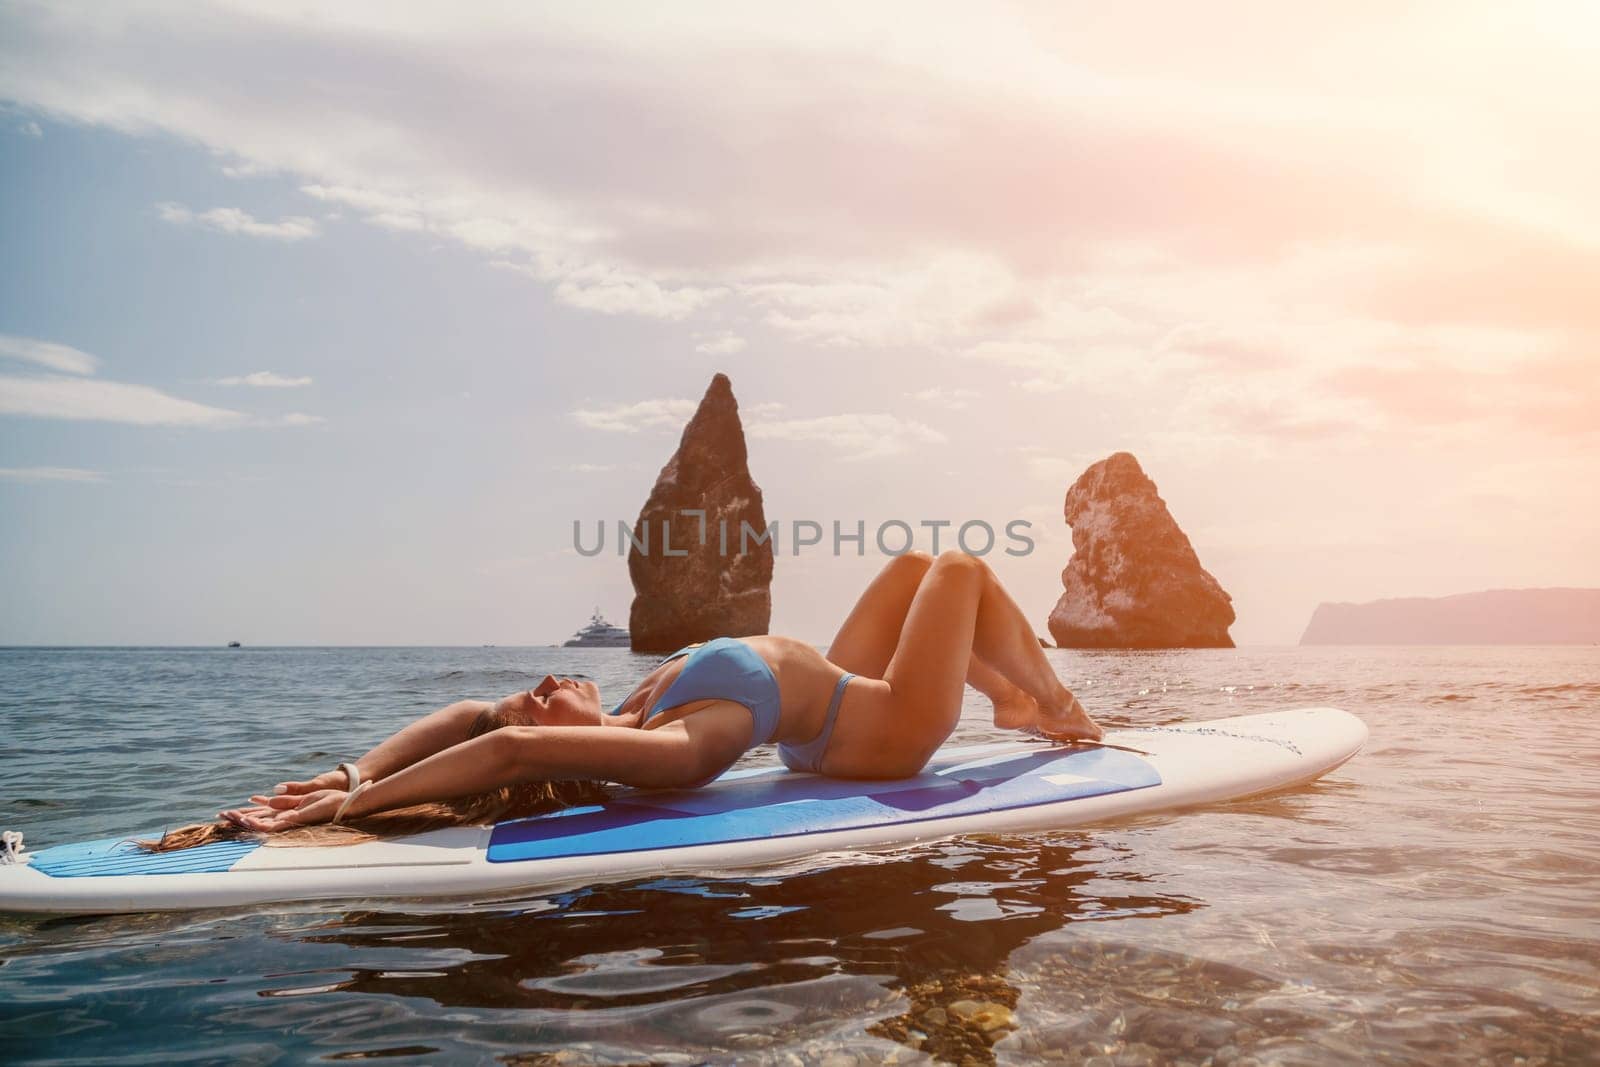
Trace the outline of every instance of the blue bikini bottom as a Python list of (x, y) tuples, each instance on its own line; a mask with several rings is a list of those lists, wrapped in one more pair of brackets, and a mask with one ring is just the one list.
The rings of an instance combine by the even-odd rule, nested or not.
[(800, 745), (778, 744), (778, 753), (784, 764), (792, 771), (821, 773), (821, 764), (835, 726), (844, 691), (848, 683), (855, 675), (845, 672), (836, 684), (822, 727), (817, 736), (810, 741)]

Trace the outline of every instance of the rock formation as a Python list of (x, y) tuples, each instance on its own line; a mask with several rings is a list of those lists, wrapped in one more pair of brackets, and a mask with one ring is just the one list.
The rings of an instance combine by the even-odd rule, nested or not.
[(1232, 648), (1228, 628), (1235, 619), (1230, 597), (1200, 563), (1193, 548), (1133, 455), (1120, 451), (1090, 466), (1067, 491), (1064, 510), (1076, 550), (1061, 575), (1065, 591), (1048, 618), (1048, 627), (1058, 647), (1095, 648)]
[[(698, 408), (683, 433), (677, 450), (662, 470), (634, 526), (628, 566), (635, 592), (630, 612), (631, 643), (634, 651), (667, 652), (718, 636), (743, 636), (768, 633), (773, 556), (771, 540), (758, 543), (753, 538), (766, 530), (762, 494), (749, 473), (745, 440), (729, 378), (715, 374)], [(754, 533), (741, 539), (743, 523)]]
[(1300, 641), (1301, 645), (1487, 645), (1600, 644), (1600, 589), (1566, 588), (1488, 590), (1435, 598), (1401, 598), (1362, 603), (1322, 603), (1316, 609)]

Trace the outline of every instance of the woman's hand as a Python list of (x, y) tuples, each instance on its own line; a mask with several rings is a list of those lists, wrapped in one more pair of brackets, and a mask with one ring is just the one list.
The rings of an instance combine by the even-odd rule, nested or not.
[(298, 796), (329, 789), (348, 789), (349, 783), (346, 772), (338, 767), (308, 780), (283, 782), (277, 784), (274, 788), (274, 793), (279, 795)]
[(316, 825), (331, 822), (348, 796), (348, 791), (341, 789), (322, 789), (310, 793), (293, 795), (254, 796), (250, 798), (255, 807), (232, 809), (219, 813), (219, 817), (239, 827), (261, 833), (275, 833), (301, 826)]

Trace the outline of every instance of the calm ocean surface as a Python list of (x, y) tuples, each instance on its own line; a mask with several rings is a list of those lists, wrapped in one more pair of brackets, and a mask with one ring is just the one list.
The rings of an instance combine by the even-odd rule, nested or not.
[[(1172, 723), (1313, 704), (1339, 705), (1367, 720), (1373, 739), (1352, 762), (1315, 784), (1253, 801), (1073, 832), (959, 839), (882, 855), (832, 855), (760, 875), (642, 880), (484, 904), (303, 905), (202, 913), (51, 920), (0, 918), (0, 1062), (269, 1063), (387, 1057), (391, 1062), (638, 1063), (1086, 1062), (1095, 1064), (1600, 1063), (1600, 649), (1588, 648), (1269, 649), (1148, 654), (1050, 653), (1063, 679), (1107, 725)], [(0, 826), (26, 831), (30, 847), (154, 829), (209, 816), (223, 802), (353, 756), (409, 719), (461, 696), (498, 697), (549, 673), (591, 675), (610, 705), (656, 661), (622, 651), (537, 648), (292, 649), (0, 649)], [(971, 693), (957, 743), (994, 739), (984, 700)]]

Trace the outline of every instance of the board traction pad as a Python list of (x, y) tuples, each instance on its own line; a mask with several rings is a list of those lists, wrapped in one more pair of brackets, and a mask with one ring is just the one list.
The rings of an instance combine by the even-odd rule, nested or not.
[(29, 867), (51, 877), (101, 877), (125, 875), (158, 875), (225, 872), (241, 858), (261, 845), (258, 840), (246, 839), (215, 842), (193, 848), (161, 853), (146, 851), (134, 843), (134, 839), (155, 839), (161, 836), (160, 830), (143, 835), (55, 846), (31, 853)]
[[(721, 788), (630, 793), (601, 805), (580, 807), (495, 825), (490, 838), (486, 859), (499, 863), (714, 845), (888, 825), (903, 825), (1046, 804), (1160, 785), (1160, 774), (1143, 759), (1116, 749), (1045, 749), (968, 759), (900, 781), (859, 782), (757, 768), (723, 775)], [(30, 854), (30, 868), (56, 878), (223, 873), (261, 845), (254, 839), (224, 841), (167, 853), (145, 852), (133, 838), (157, 839), (160, 832), (54, 846)]]
[(1055, 803), (1160, 785), (1161, 777), (1152, 765), (1133, 754), (1109, 748), (1067, 749), (1052, 748), (969, 760), (903, 780), (863, 782), (793, 774), (751, 775), (766, 780), (741, 782), (725, 788), (637, 793), (606, 803), (496, 825), (491, 836), (486, 859), (495, 863), (540, 860), (725, 844), (889, 825), (905, 825)]

